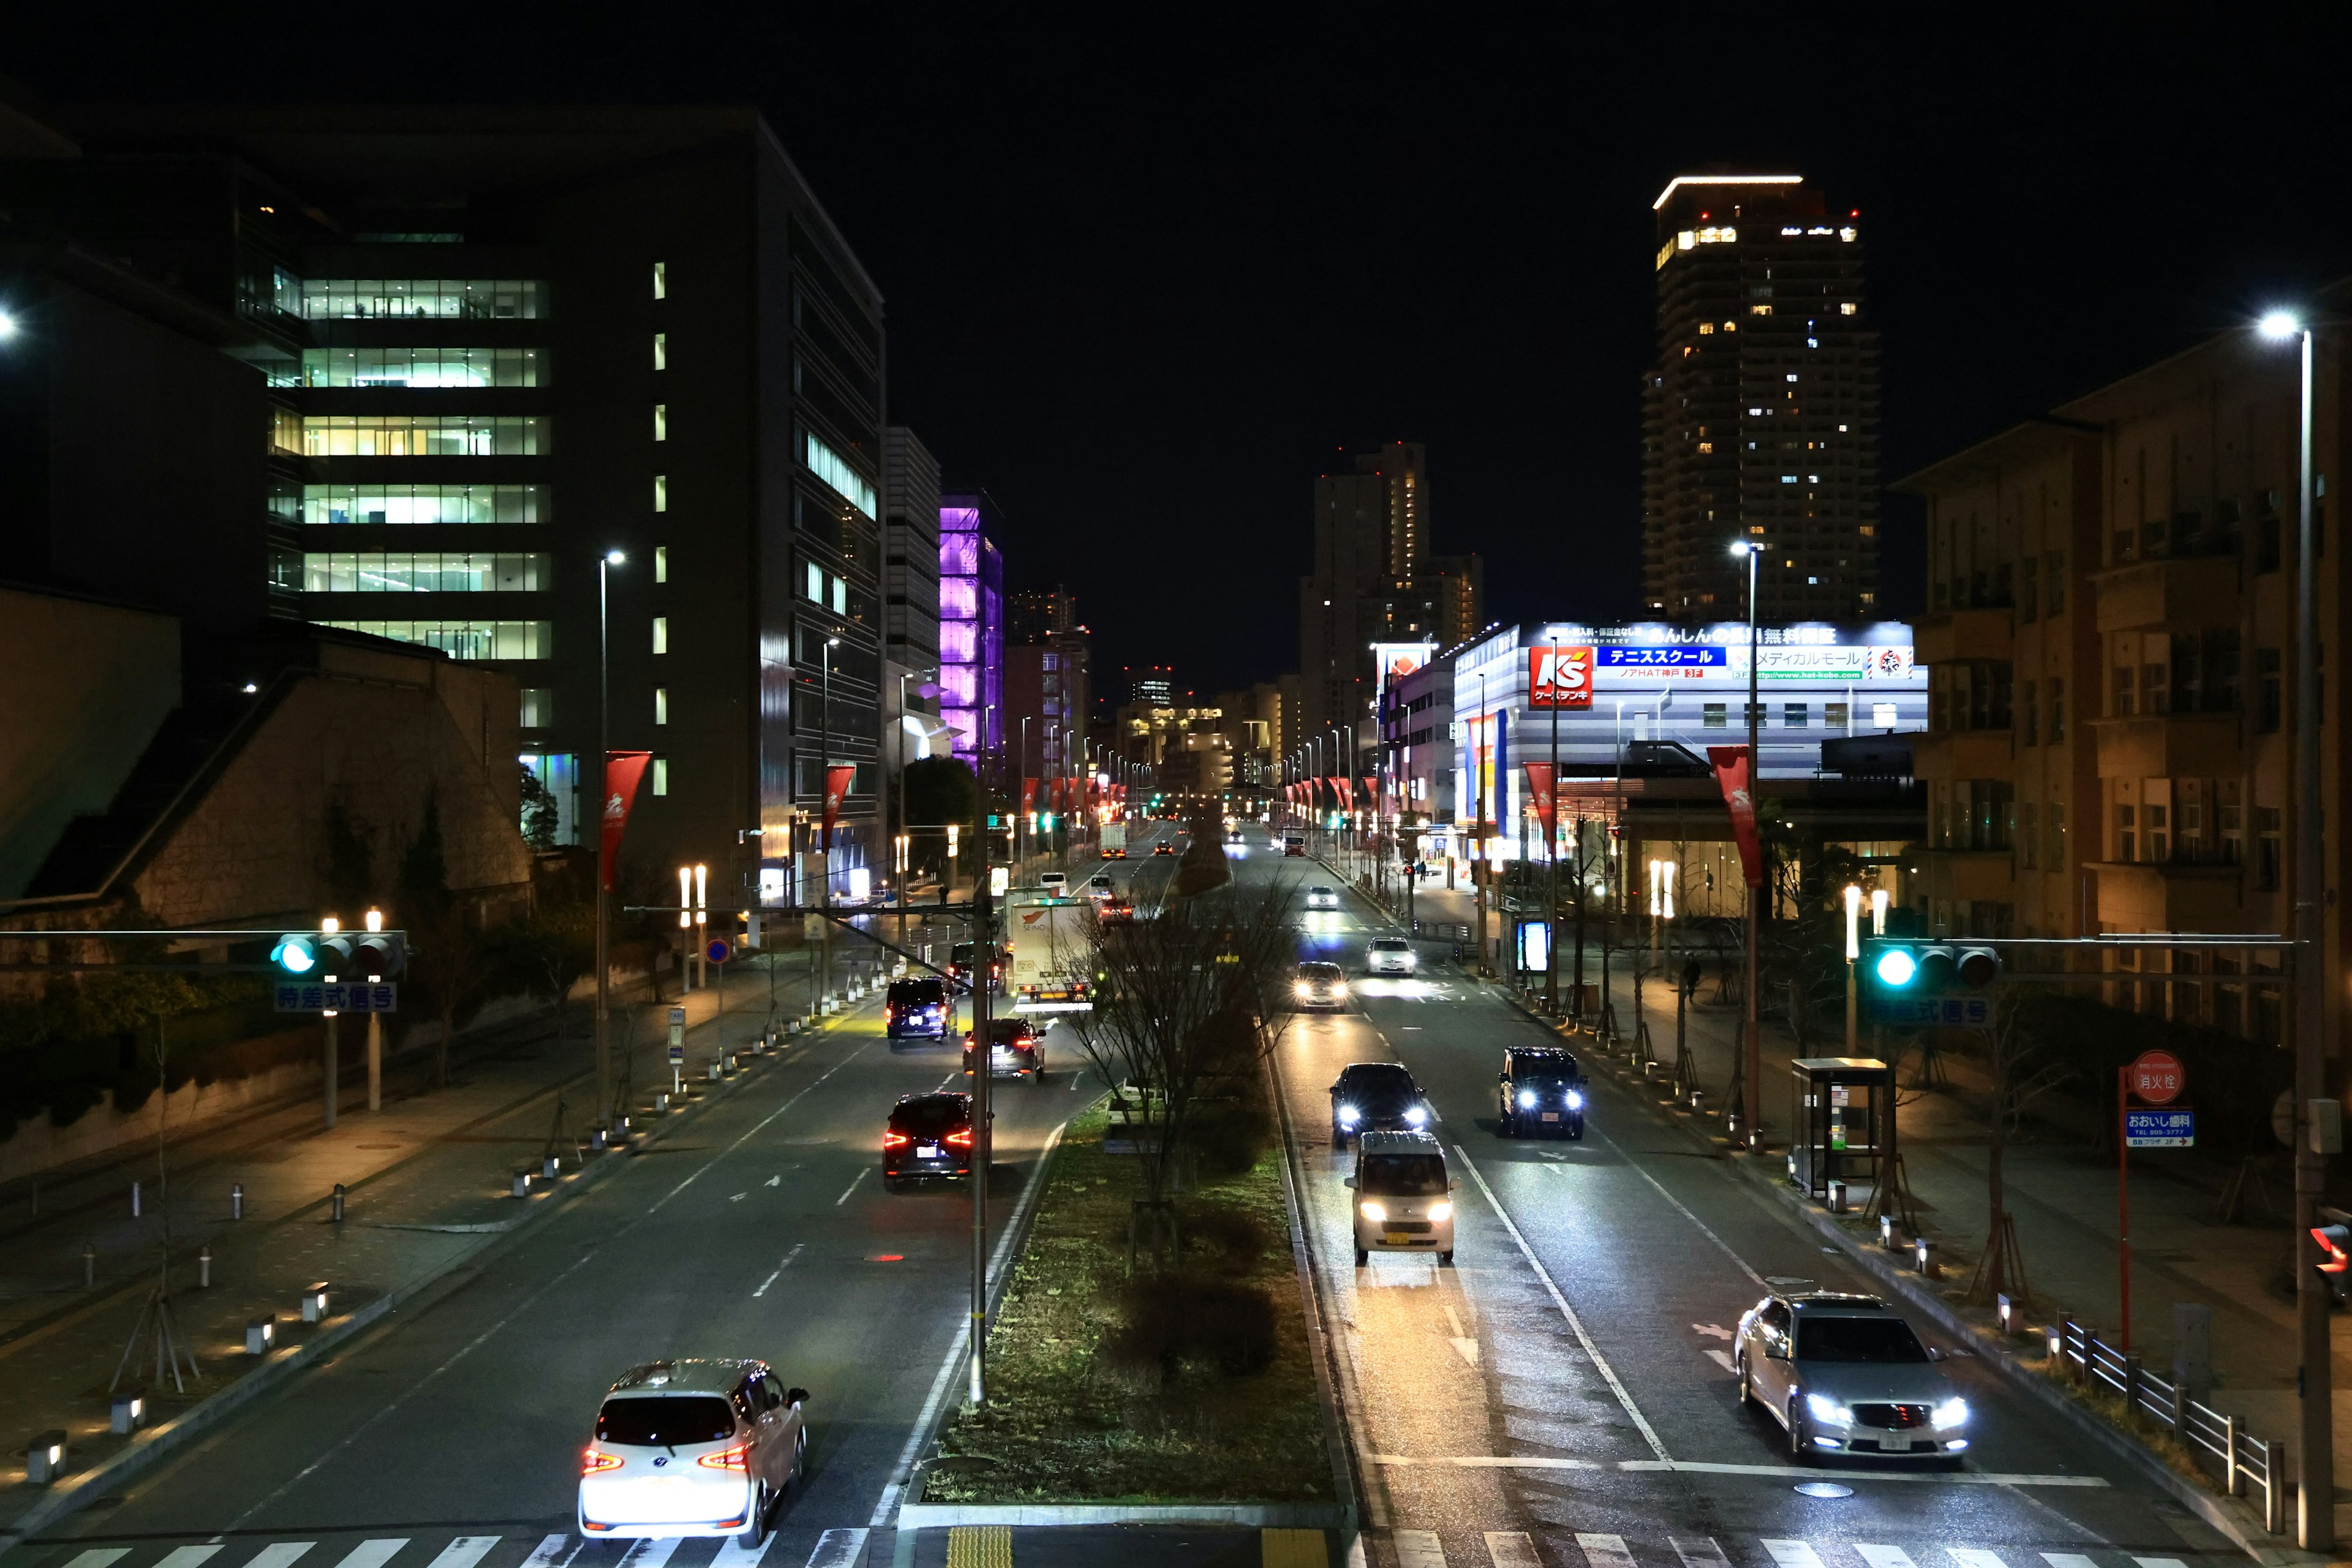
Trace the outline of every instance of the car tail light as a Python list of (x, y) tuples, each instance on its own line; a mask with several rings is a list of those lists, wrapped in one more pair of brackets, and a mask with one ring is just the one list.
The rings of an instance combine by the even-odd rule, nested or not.
[(625, 1462), (621, 1457), (602, 1452), (592, 1447), (583, 1451), (581, 1473), (584, 1476), (606, 1472), (622, 1467)]
[(883, 1148), (887, 1150), (906, 1147), (912, 1142), (908, 1135), (895, 1131), (886, 1131), (883, 1141)]
[(747, 1471), (749, 1442), (735, 1445), (722, 1450), (699, 1457), (697, 1462), (702, 1468), (740, 1471)]
[(884, 1009), (884, 1019), (886, 1024), (894, 1020), (894, 1009), (887, 1004)]
[(961, 1148), (969, 1148), (973, 1142), (973, 1134), (971, 1129), (967, 1129), (947, 1134), (943, 1141), (947, 1144)]

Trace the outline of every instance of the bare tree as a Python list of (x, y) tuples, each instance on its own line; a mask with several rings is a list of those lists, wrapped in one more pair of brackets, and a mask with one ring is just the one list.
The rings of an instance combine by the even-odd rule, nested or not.
[(2006, 1150), (2032, 1100), (2072, 1077), (2072, 1064), (2052, 1047), (2053, 1033), (2040, 1004), (2048, 993), (2019, 986), (2003, 992), (1995, 1005), (1993, 1027), (1986, 1035), (1987, 1066), (1990, 1080), (1990, 1138), (1988, 1149), (1988, 1235), (1968, 1293), (1969, 1300), (1987, 1304), (2003, 1293), (2021, 1301), (2029, 1297), (2023, 1260), (2005, 1200), (2004, 1161)]

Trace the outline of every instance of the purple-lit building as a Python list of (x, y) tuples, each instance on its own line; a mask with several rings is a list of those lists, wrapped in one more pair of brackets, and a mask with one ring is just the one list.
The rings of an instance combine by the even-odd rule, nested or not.
[(1003, 745), (1003, 567), (986, 498), (975, 495), (943, 495), (940, 500), (940, 637), (941, 717), (954, 733), (952, 752), (980, 771), (982, 754), (995, 752)]

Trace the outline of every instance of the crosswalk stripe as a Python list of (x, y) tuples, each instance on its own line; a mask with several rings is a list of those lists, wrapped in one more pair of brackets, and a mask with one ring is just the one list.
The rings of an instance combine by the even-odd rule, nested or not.
[(2040, 1553), (2050, 1568), (2096, 1568), (2094, 1560), (2086, 1554), (2044, 1552)]
[(79, 1553), (66, 1564), (64, 1568), (106, 1568), (129, 1553), (130, 1548), (90, 1548)]
[[(1856, 1542), (1853, 1548), (1870, 1568), (1916, 1568), (1913, 1560), (1906, 1551), (1895, 1546)], [(2086, 1562), (2081, 1568), (2092, 1568)]]
[(483, 1536), (460, 1536), (454, 1539), (433, 1561), (427, 1568), (471, 1568), (498, 1545), (502, 1538), (496, 1535)]
[(408, 1538), (381, 1538), (362, 1542), (350, 1552), (338, 1564), (338, 1568), (381, 1568), (408, 1543)]
[(1588, 1533), (1579, 1532), (1575, 1538), (1591, 1568), (1636, 1568), (1633, 1558), (1622, 1537), (1614, 1534)]
[(1761, 1542), (1779, 1568), (1824, 1568), (1822, 1561), (1811, 1546), (1804, 1541), (1766, 1538)]
[(763, 1535), (756, 1546), (746, 1548), (740, 1545), (736, 1537), (730, 1535), (723, 1540), (707, 1568), (757, 1568), (775, 1539), (772, 1530)]
[(1719, 1544), (1711, 1537), (1694, 1541), (1670, 1537), (1669, 1541), (1685, 1568), (1728, 1568), (1727, 1562)]
[(276, 1542), (264, 1548), (247, 1564), (245, 1568), (288, 1568), (310, 1551), (317, 1543), (310, 1542)]
[(1392, 1534), (1400, 1568), (1447, 1568), (1439, 1535), (1435, 1531), (1417, 1530), (1397, 1530)]
[(1494, 1568), (1540, 1568), (1539, 1561), (1527, 1532), (1485, 1532), (1484, 1538)]
[(179, 1547), (167, 1553), (157, 1564), (157, 1568), (196, 1568), (222, 1549), (218, 1542)]
[(630, 1547), (622, 1559), (620, 1568), (662, 1568), (675, 1552), (682, 1538), (641, 1538)]
[(572, 1537), (566, 1532), (546, 1535), (520, 1568), (558, 1568), (568, 1561), (572, 1553), (566, 1549), (572, 1545)]
[(1961, 1568), (2008, 1568), (1998, 1553), (1986, 1550), (1964, 1548), (1947, 1548), (1950, 1554), (1961, 1564)]
[(808, 1560), (807, 1568), (850, 1568), (863, 1551), (870, 1531), (866, 1527), (828, 1529), (822, 1533)]
[(2168, 1557), (2144, 1557), (2135, 1556), (2131, 1560), (2137, 1568), (2187, 1568), (2182, 1559)]

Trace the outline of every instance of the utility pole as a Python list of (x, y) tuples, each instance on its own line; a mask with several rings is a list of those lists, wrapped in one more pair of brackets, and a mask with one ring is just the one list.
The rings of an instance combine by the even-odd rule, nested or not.
[(1477, 734), (1474, 739), (1472, 778), (1476, 795), (1475, 857), (1472, 865), (1476, 924), (1475, 931), (1479, 973), (1486, 973), (1487, 947), (1487, 886), (1490, 872), (1486, 771), (1493, 756), (1493, 720), (1486, 704), (1486, 678), (1483, 668), (1480, 675), (1481, 702)]
[(973, 958), (971, 967), (973, 1043), (971, 1053), (973, 1138), (972, 1145), (970, 1334), (970, 1404), (976, 1408), (984, 1405), (988, 1249), (986, 1196), (992, 1146), (990, 1123), (991, 1079), (992, 1051), (990, 1026), (994, 953), (988, 789), (983, 785), (980, 793), (980, 818), (975, 835), (978, 856), (977, 878), (972, 895)]
[(1558, 667), (1559, 651), (1556, 645), (1550, 651), (1552, 673), (1548, 700), (1550, 710), (1549, 759), (1550, 768), (1549, 790), (1551, 806), (1546, 829), (1548, 869), (1547, 917), (1547, 1006), (1556, 1018), (1559, 1012), (1558, 992), (1559, 964), (1558, 961), (1559, 896), (1559, 836), (1558, 830), (1559, 774), (1559, 672)]
[[(1748, 917), (1746, 922), (1744, 1025), (1740, 1068), (1742, 1075), (1741, 1121), (1750, 1148), (1760, 1148), (1760, 1100), (1759, 947), (1760, 927), (1768, 907), (1769, 873), (1748, 890)], [(1748, 786), (1751, 802), (1757, 798), (1760, 786), (1759, 673), (1759, 639), (1758, 594), (1760, 546), (1750, 541), (1744, 542), (1748, 569), (1748, 601), (1749, 638), (1747, 718)]]

